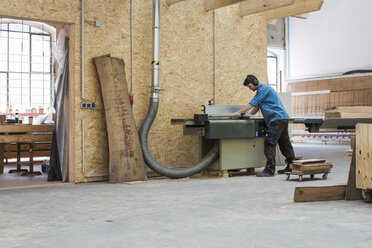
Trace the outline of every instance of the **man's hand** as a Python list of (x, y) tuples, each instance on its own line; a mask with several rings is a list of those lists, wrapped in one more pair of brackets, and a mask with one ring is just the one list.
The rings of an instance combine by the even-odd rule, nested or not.
[(248, 111), (253, 108), (254, 108), (254, 106), (250, 104), (246, 105), (246, 106), (242, 108), (235, 112), (238, 113), (243, 113)]

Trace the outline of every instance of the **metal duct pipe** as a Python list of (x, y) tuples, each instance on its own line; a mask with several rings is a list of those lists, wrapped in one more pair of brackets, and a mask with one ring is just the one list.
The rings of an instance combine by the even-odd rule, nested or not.
[(179, 168), (168, 168), (158, 163), (152, 156), (148, 148), (148, 134), (152, 124), (156, 117), (159, 104), (159, 55), (160, 33), (160, 0), (153, 0), (153, 59), (152, 64), (153, 68), (150, 104), (149, 109), (140, 129), (139, 133), (139, 137), (143, 153), (144, 159), (147, 165), (156, 172), (162, 175), (172, 178), (181, 178), (190, 176), (199, 172), (205, 168), (218, 158), (218, 147), (216, 146), (209, 151), (209, 153), (196, 164), (189, 167)]

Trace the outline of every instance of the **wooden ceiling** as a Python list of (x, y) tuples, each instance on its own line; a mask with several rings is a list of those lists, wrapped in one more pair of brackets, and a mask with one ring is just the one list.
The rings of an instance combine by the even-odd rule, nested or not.
[[(240, 3), (240, 15), (243, 16), (259, 13), (263, 14), (266, 18), (268, 20), (276, 19), (291, 16), (302, 18), (306, 18), (303, 14), (319, 10), (323, 4), (323, 0), (205, 0), (205, 10), (213, 10), (224, 7), (230, 5)], [(168, 5), (175, 4), (185, 0), (166, 0)]]

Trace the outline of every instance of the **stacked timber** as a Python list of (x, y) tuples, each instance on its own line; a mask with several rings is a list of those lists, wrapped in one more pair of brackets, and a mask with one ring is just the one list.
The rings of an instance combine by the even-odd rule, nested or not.
[(344, 107), (338, 107), (334, 109), (325, 111), (325, 118), (372, 118), (372, 106), (346, 106)]
[(330, 172), (331, 168), (333, 168), (333, 164), (328, 162), (325, 161), (327, 160), (321, 159), (309, 159), (307, 160), (294, 160), (290, 167), (292, 170), (291, 172), (287, 173), (287, 180), (289, 180), (290, 175), (298, 175), (299, 177), (299, 181), (302, 181), (302, 176), (305, 175), (310, 175), (310, 179), (314, 179), (314, 175), (319, 174), (323, 174), (322, 178), (325, 180)]

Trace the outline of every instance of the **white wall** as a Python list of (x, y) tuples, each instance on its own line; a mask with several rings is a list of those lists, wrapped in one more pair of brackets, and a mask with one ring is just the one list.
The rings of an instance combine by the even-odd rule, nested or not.
[(288, 21), (287, 46), (288, 80), (336, 75), (340, 75), (347, 71), (359, 69), (372, 69), (372, 0), (324, 0), (321, 10), (310, 14), (308, 19), (289, 18)]

